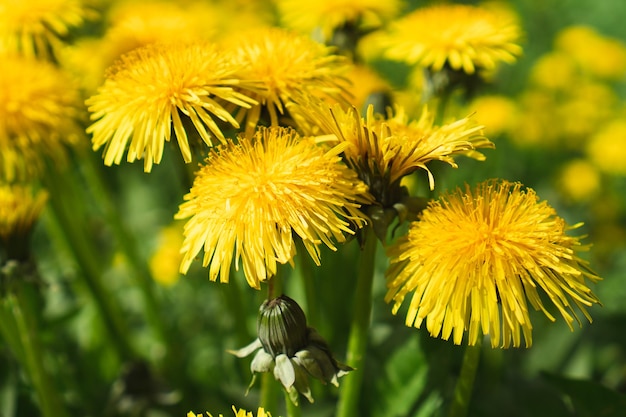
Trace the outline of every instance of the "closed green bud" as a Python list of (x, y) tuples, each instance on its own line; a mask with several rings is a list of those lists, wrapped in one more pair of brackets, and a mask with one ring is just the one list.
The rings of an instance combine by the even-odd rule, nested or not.
[(257, 333), (262, 345), (266, 352), (274, 358), (281, 354), (285, 354), (289, 357), (293, 357), (297, 351), (306, 346), (307, 340), (307, 328), (306, 317), (303, 311), (297, 303), (292, 299), (284, 295), (278, 297), (270, 300), (266, 300), (261, 306), (257, 323)]

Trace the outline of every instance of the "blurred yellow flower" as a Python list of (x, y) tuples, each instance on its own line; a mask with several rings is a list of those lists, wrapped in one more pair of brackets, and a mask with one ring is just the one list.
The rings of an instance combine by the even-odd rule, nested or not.
[(320, 0), (312, 2), (304, 2), (297, 0), (277, 0), (276, 2), (282, 23), (292, 29), (297, 30), (308, 35), (317, 34), (320, 41), (325, 42), (330, 41), (336, 29), (349, 26), (354, 30), (365, 32), (382, 26), (384, 22), (393, 17), (400, 11), (402, 4), (400, 0), (381, 1), (377, 0)]
[(280, 28), (263, 28), (246, 32), (225, 41), (225, 49), (233, 51), (236, 65), (247, 70), (247, 80), (260, 81), (263, 88), (250, 95), (260, 104), (247, 108), (238, 109), (237, 120), (241, 121), (246, 118), (245, 131), (247, 135), (252, 134), (261, 118), (262, 111), (266, 111), (269, 119), (264, 122), (274, 126), (283, 125), (288, 123), (279, 123), (279, 117), (288, 118), (287, 111), (291, 112), (291, 118), (300, 108), (292, 104), (309, 96), (326, 97), (346, 103), (345, 90), (347, 82), (343, 77), (348, 68), (346, 58), (331, 54), (332, 49), (314, 41), (307, 37)]
[(353, 228), (363, 226), (366, 222), (359, 208), (362, 203), (368, 203), (367, 188), (357, 177), (355, 173), (343, 165), (339, 156), (346, 146), (338, 146), (330, 150), (317, 145), (312, 138), (301, 138), (293, 129), (274, 127), (261, 129), (252, 137), (241, 136), (238, 143), (229, 142), (217, 150), (211, 149), (205, 165), (198, 171), (193, 185), (175, 218), (188, 220), (185, 226), (185, 238), (182, 250), (184, 255), (180, 270), (185, 274), (198, 252), (204, 251), (203, 266), (209, 266), (209, 278), (215, 282), (219, 274), (220, 282), (228, 282), (234, 252), (236, 270), (243, 257), (243, 270), (249, 285), (255, 288), (276, 273), (277, 265), (291, 262), (296, 250), (294, 238), (299, 238), (316, 264), (320, 263), (318, 246), (323, 243), (335, 251), (333, 240), (341, 243), (346, 240), (345, 234), (354, 234)]
[(471, 102), (468, 111), (480, 125), (484, 126), (485, 135), (492, 138), (510, 131), (516, 120), (517, 106), (514, 100), (506, 96), (496, 95), (484, 95), (478, 97)]
[(601, 176), (597, 169), (590, 161), (583, 159), (576, 159), (567, 162), (562, 168), (558, 180), (558, 185), (561, 192), (569, 198), (577, 202), (589, 201), (597, 196), (601, 186)]
[(158, 247), (149, 260), (149, 265), (152, 277), (156, 281), (160, 284), (166, 286), (171, 286), (177, 283), (180, 277), (180, 273), (179, 269), (182, 258), (182, 254), (180, 253), (180, 249), (183, 243), (183, 227), (178, 221), (160, 230), (158, 238)]
[(601, 171), (615, 175), (626, 175), (626, 120), (618, 119), (608, 124), (603, 128), (591, 137), (587, 147), (587, 153), (590, 159)]
[(76, 87), (63, 72), (49, 62), (12, 56), (4, 56), (0, 63), (0, 178), (7, 182), (26, 180), (39, 176), (45, 165), (46, 157), (57, 163), (62, 163), (66, 156), (66, 145), (75, 145), (83, 134), (78, 122), (81, 98)]
[(556, 90), (562, 90), (566, 91), (572, 88), (578, 80), (579, 75), (575, 62), (569, 54), (557, 51), (552, 51), (543, 55), (536, 60), (531, 69), (531, 73), (530, 77), (532, 82), (537, 86)]
[(350, 83), (347, 87), (348, 95), (350, 104), (359, 109), (365, 109), (367, 102), (373, 100), (373, 95), (376, 95), (379, 100), (385, 100), (382, 96), (391, 95), (392, 89), (390, 84), (370, 67), (362, 65), (353, 65), (347, 74)]
[(555, 42), (555, 47), (560, 50), (570, 55), (577, 63), (583, 71), (597, 77), (609, 80), (623, 80), (626, 75), (626, 44), (618, 40), (607, 37), (600, 34), (593, 28), (587, 26), (575, 25), (566, 28), (559, 33)]
[(95, 17), (95, 12), (87, 7), (85, 2), (80, 0), (0, 0), (0, 51), (11, 53), (18, 52), (28, 57), (54, 58), (49, 55), (63, 45), (62, 38), (68, 35), (70, 29), (79, 27), (87, 20)]
[(460, 344), (466, 331), (468, 345), (474, 345), (482, 335), (489, 335), (492, 347), (520, 347), (522, 333), (527, 347), (532, 345), (532, 331), (528, 303), (536, 310), (540, 310), (551, 320), (555, 320), (543, 303), (538, 290), (546, 294), (571, 328), (574, 319), (579, 320), (573, 306), (577, 305), (587, 319), (592, 320), (585, 308), (599, 302), (586, 283), (586, 279), (594, 282), (601, 280), (576, 253), (587, 248), (580, 244), (579, 237), (568, 237), (566, 231), (575, 227), (569, 227), (545, 201), (540, 202), (532, 189), (523, 189), (521, 184), (491, 180), (479, 184), (474, 191), (467, 187), (445, 195), (422, 212), (419, 221), (413, 222), (408, 233), (389, 248), (390, 266), (386, 274), (388, 290), (385, 301), (394, 303), (393, 314), (397, 313), (406, 296), (412, 294), (405, 325), (420, 328), (425, 320), (430, 335)]
[(160, 163), (165, 143), (170, 141), (172, 129), (177, 140), (179, 148), (185, 162), (192, 162), (191, 147), (201, 144), (200, 140), (190, 143), (187, 129), (193, 127), (203, 142), (209, 146), (213, 145), (214, 138), (224, 142), (224, 136), (214, 117), (239, 128), (238, 123), (224, 107), (226, 103), (249, 108), (255, 101), (235, 88), (243, 89), (254, 84), (241, 81), (238, 77), (239, 67), (234, 67), (226, 52), (217, 48), (213, 43), (199, 42), (179, 44), (151, 44), (126, 54), (111, 68), (103, 85), (98, 89), (98, 93), (87, 100), (93, 123), (86, 131), (93, 134), (92, 141), (94, 151), (104, 146), (104, 165), (119, 164), (128, 147), (127, 161), (132, 162), (138, 159), (144, 159), (144, 171), (150, 172), (154, 163)]
[(2, 184), (0, 187), (0, 237), (5, 243), (9, 241), (14, 237), (21, 237), (25, 236), (29, 233), (44, 207), (48, 197), (47, 192), (43, 191), (34, 192), (30, 187), (19, 185), (12, 185)]
[(473, 74), (478, 69), (493, 70), (500, 61), (513, 63), (522, 50), (518, 43), (520, 38), (520, 29), (515, 21), (506, 13), (501, 13), (490, 9), (467, 5), (445, 4), (420, 8), (391, 23), (387, 34), (378, 40), (384, 49), (383, 57), (429, 68), (434, 71), (440, 71), (447, 65), (456, 70), (461, 70), (468, 74)]

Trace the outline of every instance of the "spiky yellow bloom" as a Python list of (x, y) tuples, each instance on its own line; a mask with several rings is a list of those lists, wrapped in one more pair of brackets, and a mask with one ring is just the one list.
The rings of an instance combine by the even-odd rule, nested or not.
[(291, 261), (296, 252), (294, 236), (302, 240), (309, 254), (318, 265), (320, 261), (318, 246), (323, 243), (335, 251), (333, 240), (344, 243), (346, 234), (354, 234), (351, 225), (363, 226), (365, 221), (359, 209), (361, 203), (367, 203), (367, 188), (352, 171), (340, 162), (340, 154), (346, 146), (339, 146), (329, 150), (318, 146), (312, 138), (301, 138), (291, 129), (276, 127), (268, 129), (262, 127), (254, 137), (241, 137), (238, 143), (229, 142), (217, 150), (211, 149), (205, 165), (197, 174), (193, 185), (175, 218), (180, 219), (189, 218), (185, 226), (181, 272), (186, 273), (197, 253), (204, 249), (203, 266), (209, 266), (209, 279), (228, 282), (234, 252), (236, 269), (243, 258), (243, 270), (250, 287), (259, 288), (259, 283), (276, 274), (277, 263), (284, 264)]
[(88, 19), (94, 17), (94, 11), (87, 8), (82, 0), (0, 0), (0, 51), (11, 52), (19, 52), (29, 57), (49, 57), (50, 52), (59, 48), (62, 44), (62, 38), (68, 35), (70, 29), (80, 26)]
[(214, 138), (224, 142), (224, 136), (214, 117), (239, 128), (238, 123), (224, 107), (225, 103), (249, 108), (255, 101), (239, 91), (235, 91), (233, 87), (246, 88), (246, 83), (241, 83), (237, 75), (238, 68), (233, 66), (226, 53), (210, 43), (195, 42), (182, 44), (151, 44), (126, 54), (111, 69), (104, 84), (99, 88), (98, 93), (87, 100), (91, 117), (95, 122), (86, 130), (93, 135), (92, 141), (94, 151), (104, 146), (104, 161), (106, 165), (119, 164), (128, 147), (127, 161), (132, 162), (138, 159), (144, 159), (144, 171), (150, 172), (154, 163), (160, 163), (165, 143), (170, 141), (172, 128), (185, 163), (192, 160), (189, 138), (185, 125), (194, 128), (205, 144), (212, 147)]
[(516, 23), (504, 17), (503, 14), (479, 7), (466, 5), (451, 5), (445, 4), (417, 9), (392, 23), (387, 34), (379, 40), (385, 49), (383, 53), (386, 58), (430, 68), (434, 71), (439, 71), (448, 65), (455, 70), (461, 70), (468, 74), (473, 74), (478, 69), (493, 70), (498, 62), (512, 63), (521, 52), (521, 48), (518, 43), (520, 36), (520, 30)]
[(321, 0), (313, 2), (304, 2), (297, 0), (277, 0), (277, 4), (281, 19), (284, 25), (295, 30), (308, 34), (319, 33), (322, 41), (328, 41), (332, 36), (334, 30), (347, 25), (353, 26), (357, 30), (366, 31), (381, 27), (385, 21), (395, 16), (401, 8), (401, 2), (397, 0), (382, 1), (376, 0)]
[(569, 227), (545, 201), (540, 202), (532, 189), (523, 189), (521, 184), (491, 180), (479, 184), (474, 191), (467, 187), (445, 195), (422, 212), (420, 220), (412, 223), (408, 235), (402, 238), (388, 249), (391, 263), (386, 275), (388, 290), (385, 301), (394, 303), (393, 312), (396, 313), (407, 295), (412, 293), (406, 320), (408, 326), (421, 327), (424, 320), (430, 335), (448, 340), (451, 335), (455, 344), (461, 344), (464, 334), (468, 332), (467, 343), (473, 346), (482, 334), (490, 336), (492, 347), (520, 346), (522, 333), (527, 347), (532, 345), (532, 325), (530, 320), (528, 303), (536, 310), (541, 310), (551, 321), (555, 320), (543, 303), (539, 293), (547, 296), (571, 328), (574, 319), (579, 320), (573, 306), (577, 306), (589, 321), (592, 320), (585, 308), (599, 302), (588, 286), (586, 279), (595, 282), (600, 279), (576, 253), (586, 248), (580, 245), (580, 238), (567, 236), (566, 231), (575, 227)]
[(45, 158), (49, 158), (55, 162), (63, 162), (66, 155), (65, 145), (77, 143), (82, 134), (77, 121), (81, 100), (77, 89), (64, 73), (48, 62), (18, 57), (5, 56), (0, 61), (0, 177), (7, 182), (27, 180), (39, 176), (45, 164)]
[[(255, 415), (251, 412), (249, 412), (244, 409), (237, 409), (233, 405), (232, 409), (235, 414), (235, 417), (255, 417)], [(256, 417), (272, 417), (270, 413), (265, 411), (263, 407), (259, 407), (257, 411)], [(187, 413), (187, 417), (206, 417), (202, 414), (197, 414), (191, 411)], [(205, 414), (209, 417), (213, 416), (209, 413)], [(221, 413), (218, 417), (224, 417)]]
[[(262, 111), (266, 110), (270, 119), (266, 122), (273, 126), (279, 125), (279, 117), (286, 116), (286, 108), (303, 97), (313, 96), (320, 97), (329, 97), (340, 102), (345, 102), (343, 96), (347, 81), (341, 76), (348, 68), (345, 58), (331, 53), (331, 49), (304, 36), (280, 28), (261, 28), (244, 33), (227, 43), (226, 48), (234, 52), (236, 65), (248, 69), (247, 78), (252, 81), (260, 81), (263, 89), (250, 96), (260, 103), (249, 109), (240, 109), (237, 119), (240, 121), (246, 119), (245, 131), (248, 135), (252, 133), (259, 122)], [(299, 106), (293, 106), (288, 110), (295, 112), (299, 111)]]
[(345, 110), (337, 105), (330, 107), (322, 105), (310, 108), (310, 114), (314, 115), (314, 122), (319, 134), (333, 135), (341, 142), (350, 143), (344, 153), (348, 165), (361, 174), (362, 179), (368, 177), (384, 186), (398, 183), (401, 178), (419, 169), (424, 169), (428, 173), (430, 189), (434, 189), (434, 177), (426, 164), (434, 160), (440, 160), (457, 167), (453, 157), (457, 155), (466, 155), (480, 160), (485, 157), (474, 149), (492, 147), (492, 143), (482, 135), (482, 126), (477, 125), (469, 118), (464, 118), (442, 126), (435, 126), (433, 114), (424, 108), (419, 120), (410, 120), (402, 108), (397, 107), (395, 113), (390, 113), (386, 118), (373, 113), (373, 107), (369, 106), (364, 119), (355, 108)]
[(14, 185), (0, 184), (0, 256), (4, 252), (11, 259), (23, 259), (28, 257), (29, 250), (28, 248), (31, 231), (39, 217), (45, 205), (48, 196), (47, 192), (43, 191), (34, 192), (30, 187), (19, 185)]

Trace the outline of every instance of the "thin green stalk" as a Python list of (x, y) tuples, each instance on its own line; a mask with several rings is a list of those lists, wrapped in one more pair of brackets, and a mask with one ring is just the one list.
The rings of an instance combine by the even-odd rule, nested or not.
[(259, 406), (264, 408), (266, 411), (273, 412), (277, 410), (278, 400), (277, 402), (279, 384), (274, 377), (273, 372), (266, 372), (261, 374), (261, 384)]
[(297, 238), (297, 249), (300, 254), (299, 261), (297, 264), (298, 270), (304, 289), (306, 300), (306, 309), (307, 321), (311, 327), (316, 327), (320, 325), (319, 312), (317, 306), (317, 291), (315, 283), (315, 276), (314, 272), (315, 266), (312, 260), (308, 254), (301, 240)]
[(91, 152), (86, 155), (82, 155), (81, 160), (87, 162), (83, 164), (87, 182), (91, 185), (90, 189), (95, 195), (109, 225), (112, 229), (132, 271), (132, 276), (140, 289), (143, 299), (145, 316), (148, 323), (164, 347), (168, 348), (169, 335), (161, 316), (159, 305), (154, 289), (154, 283), (145, 258), (140, 254), (136, 240), (125, 225), (117, 209), (113, 203), (112, 195), (102, 176), (102, 170), (95, 165), (95, 157)]
[(43, 417), (61, 417), (67, 415), (55, 386), (44, 366), (43, 358), (44, 354), (38, 335), (40, 334), (37, 323), (37, 319), (27, 292), (24, 284), (17, 288), (13, 294), (8, 295), (8, 299), (19, 335), (22, 354), (23, 363), (39, 399), (40, 407)]
[(95, 302), (110, 337), (109, 337), (121, 360), (137, 358), (129, 339), (130, 331), (126, 328), (122, 313), (112, 299), (101, 282), (102, 268), (98, 259), (99, 255), (90, 240), (89, 235), (82, 227), (81, 216), (76, 211), (81, 206), (76, 200), (72, 201), (74, 194), (71, 189), (67, 190), (68, 182), (61, 179), (56, 172), (49, 172), (46, 176), (45, 184), (50, 193), (49, 206), (55, 219), (59, 223), (68, 246), (73, 253), (74, 258), (82, 272), (81, 276)]
[(341, 382), (340, 395), (336, 417), (353, 417), (358, 415), (358, 403), (361, 396), (361, 389), (364, 372), (364, 359), (368, 340), (372, 302), (372, 290), (377, 243), (377, 239), (371, 227), (366, 232), (364, 246), (361, 251), (358, 268), (357, 283), (355, 294), (354, 314), (352, 320), (348, 344), (347, 363), (356, 370), (345, 376)]
[(480, 337), (475, 346), (467, 346), (464, 355), (460, 374), (456, 384), (453, 401), (449, 413), (449, 417), (464, 417), (468, 415), (468, 411), (480, 358), (482, 344), (482, 340)]
[(283, 390), (284, 394), (285, 401), (286, 407), (286, 413), (287, 413), (286, 417), (300, 417), (301, 415), (301, 410), (299, 406), (299, 405), (294, 404), (291, 400), (289, 394), (286, 390)]

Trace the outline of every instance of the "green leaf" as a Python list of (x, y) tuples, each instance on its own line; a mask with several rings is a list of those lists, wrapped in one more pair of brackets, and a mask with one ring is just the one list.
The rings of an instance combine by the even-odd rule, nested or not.
[(623, 416), (626, 409), (626, 396), (610, 389), (594, 381), (586, 380), (573, 379), (546, 373), (542, 373), (544, 378), (563, 393), (571, 404), (577, 416), (584, 417), (619, 417)]
[(376, 387), (376, 400), (375, 404), (376, 410), (372, 415), (384, 415), (388, 417), (407, 416), (414, 406), (419, 403), (423, 396), (427, 381), (428, 369), (428, 364), (420, 346), (418, 336), (414, 335), (398, 348), (389, 359), (384, 368), (384, 373), (381, 377)]

